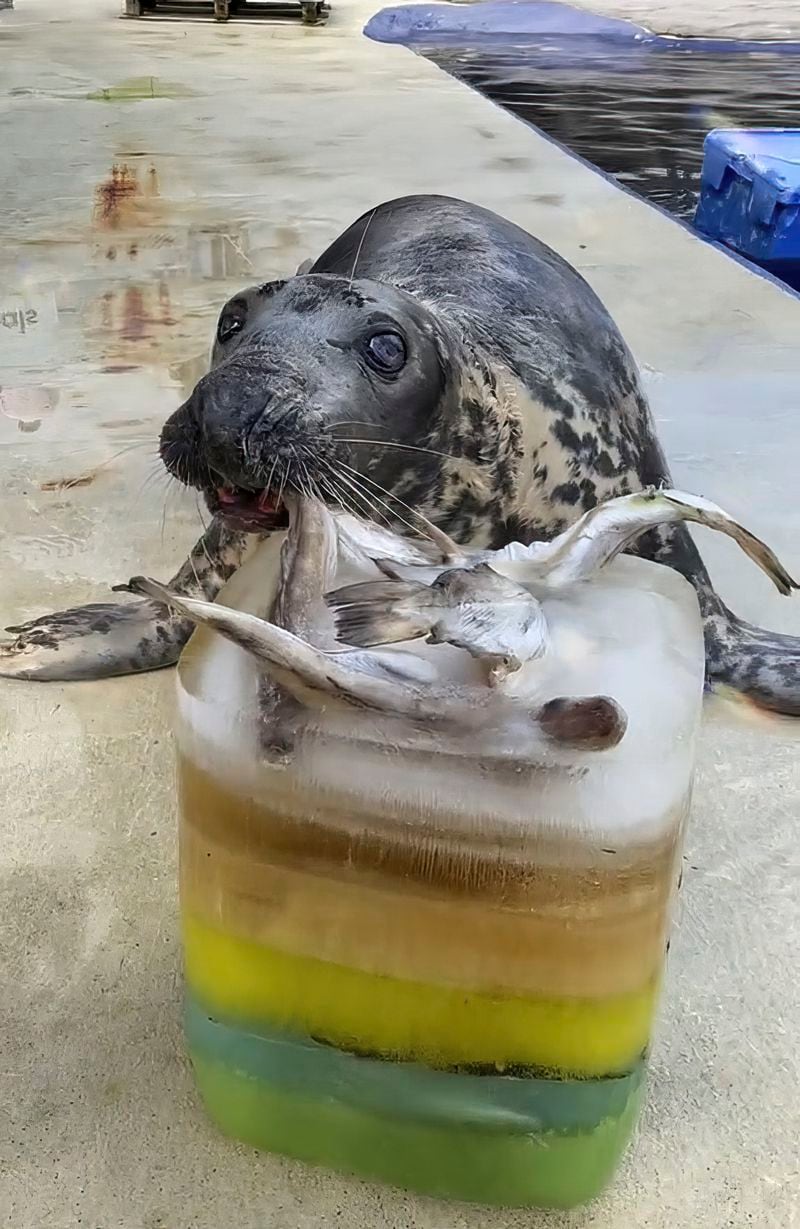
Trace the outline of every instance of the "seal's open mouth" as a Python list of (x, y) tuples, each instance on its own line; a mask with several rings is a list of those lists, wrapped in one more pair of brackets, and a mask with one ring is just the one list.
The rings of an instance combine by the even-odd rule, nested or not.
[(227, 522), (236, 528), (249, 532), (265, 532), (287, 528), (289, 524), (288, 512), (280, 496), (271, 490), (253, 491), (231, 486), (216, 487), (214, 492), (219, 512)]

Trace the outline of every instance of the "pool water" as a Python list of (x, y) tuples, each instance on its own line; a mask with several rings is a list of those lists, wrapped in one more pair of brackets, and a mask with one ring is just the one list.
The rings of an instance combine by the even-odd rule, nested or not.
[(684, 48), (656, 53), (636, 51), (610, 59), (595, 55), (582, 61), (549, 55), (545, 42), (518, 46), (424, 48), (422, 53), (450, 73), (652, 202), (683, 219), (692, 219), (698, 198), (705, 135), (715, 127), (800, 127), (800, 55), (771, 52), (703, 52)]

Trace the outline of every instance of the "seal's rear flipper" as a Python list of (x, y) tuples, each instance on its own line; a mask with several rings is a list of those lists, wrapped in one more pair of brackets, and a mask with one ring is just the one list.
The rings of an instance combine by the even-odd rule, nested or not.
[(708, 678), (712, 685), (722, 685), (740, 692), (760, 707), (787, 716), (800, 717), (800, 638), (773, 632), (753, 626), (738, 618), (720, 604), (720, 610), (704, 618)]

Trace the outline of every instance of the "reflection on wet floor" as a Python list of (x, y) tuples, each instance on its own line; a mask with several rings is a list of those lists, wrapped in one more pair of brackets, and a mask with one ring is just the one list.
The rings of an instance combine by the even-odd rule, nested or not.
[[(19, 244), (15, 272), (4, 272), (0, 316), (0, 439), (8, 430), (36, 432), (59, 404), (59, 382), (72, 383), (70, 373), (78, 363), (83, 379), (92, 374), (132, 373), (145, 366), (157, 366), (178, 382), (181, 397), (204, 369), (214, 315), (229, 293), (254, 278), (246, 225), (237, 225), (180, 192), (174, 200), (163, 189), (158, 159), (134, 154), (115, 160), (86, 203), (85, 226), (66, 241), (37, 239)], [(52, 378), (55, 388), (43, 383)]]
[(629, 53), (605, 60), (599, 55), (565, 65), (563, 56), (549, 56), (545, 44), (513, 47), (426, 49), (424, 54), (446, 70), (650, 200), (683, 218), (693, 217), (699, 188), (704, 136), (714, 127), (800, 127), (800, 55), (695, 52)]
[(17, 429), (24, 433), (32, 433), (40, 428), (44, 419), (50, 416), (58, 402), (59, 390), (47, 388), (43, 386), (25, 386), (17, 388), (0, 388), (0, 414), (17, 424)]

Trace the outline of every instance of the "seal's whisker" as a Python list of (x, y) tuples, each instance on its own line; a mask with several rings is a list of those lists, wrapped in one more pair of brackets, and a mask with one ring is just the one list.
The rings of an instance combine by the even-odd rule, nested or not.
[[(378, 504), (385, 508), (389, 515), (381, 514), (381, 518), (387, 525), (391, 525), (392, 520), (399, 521), (414, 533), (430, 540), (429, 535), (420, 528), (407, 520), (400, 513), (396, 511), (384, 500), (372, 492), (364, 492), (363, 497), (371, 503), (373, 507)], [(344, 466), (360, 484), (363, 476), (348, 466)], [(349, 485), (356, 486), (344, 475), (340, 475), (341, 479)], [(354, 489), (362, 489), (358, 487)]]
[[(370, 518), (377, 517), (386, 521), (378, 509), (376, 509), (359, 489), (343, 475), (336, 472), (331, 464), (324, 458), (323, 462), (332, 474), (335, 484), (334, 491), (343, 507), (353, 515), (363, 520), (365, 514), (364, 510), (366, 507), (366, 515)], [(340, 492), (343, 480), (352, 491), (355, 497), (359, 502), (354, 508), (345, 504)]]
[(153, 458), (150, 463), (148, 471), (142, 480), (136, 493), (138, 497), (142, 497), (152, 488), (161, 486), (165, 494), (171, 489), (173, 484), (177, 484), (177, 479), (164, 468), (159, 458)]
[(353, 469), (342, 461), (341, 466), (357, 478), (361, 482), (365, 481), (407, 510), (411, 515), (419, 518), (421, 525), (415, 526), (406, 520), (389, 505), (377, 495), (371, 493), (373, 499), (378, 499), (381, 504), (388, 509), (393, 517), (409, 527), (421, 537), (434, 541), (434, 539), (428, 531), (428, 519), (393, 493), (381, 486), (371, 478)]
[(165, 495), (170, 486), (170, 482), (175, 480), (168, 475), (163, 476), (154, 471), (145, 476), (141, 482), (136, 493), (137, 497), (141, 497), (149, 493), (151, 489), (161, 489)]
[[(407, 503), (394, 493), (379, 484), (370, 476), (354, 470), (343, 462), (341, 462), (342, 467), (353, 473), (357, 473), (361, 481), (368, 483), (378, 491), (404, 508), (412, 515), (418, 517), (423, 525), (427, 524), (428, 518)], [(430, 536), (426, 533), (422, 533), (422, 536)]]
[[(87, 467), (92, 477), (96, 476), (113, 465), (115, 461), (144, 446), (146, 441), (129, 444), (113, 453), (105, 459)], [(67, 488), (77, 484), (79, 480), (75, 477), (69, 480), (64, 481), (61, 485)], [(160, 465), (160, 459), (157, 453), (150, 461), (150, 465)], [(76, 452), (64, 454), (66, 458), (81, 455), (81, 449)], [(82, 454), (85, 455), (91, 450), (85, 449)]]
[(300, 489), (301, 493), (307, 498), (313, 498), (314, 494), (306, 464), (293, 448), (300, 473), (296, 476), (295, 480)]
[(197, 589), (201, 592), (203, 591), (203, 587), (201, 579), (197, 569), (196, 563), (193, 555), (190, 556), (188, 561), (191, 567), (191, 569)]
[(350, 511), (345, 505), (340, 495), (331, 482), (325, 477), (320, 477), (316, 482), (317, 489), (324, 503), (332, 501), (339, 505), (344, 511)]
[[(400, 450), (421, 453), (456, 462), (462, 462), (464, 458), (426, 447), (403, 444), (396, 441), (369, 439), (346, 436), (334, 436), (332, 430), (314, 438), (321, 439), (331, 439), (345, 443), (351, 443), (361, 445), (370, 445), (378, 447), (393, 448)], [(337, 423), (333, 426), (342, 426), (347, 424)], [(362, 421), (360, 425), (369, 425)]]
[(323, 475), (318, 478), (315, 485), (323, 502), (327, 502), (326, 496), (328, 496), (344, 510), (352, 514), (352, 510), (345, 502), (340, 492), (332, 480)]
[[(158, 445), (151, 435), (126, 441), (123, 447), (113, 454), (105, 463), (137, 450), (149, 447), (155, 456), (159, 456)], [(94, 441), (86, 441), (81, 447), (69, 449), (59, 453), (59, 459), (70, 459), (89, 455), (95, 445)], [(57, 443), (53, 447), (58, 448)]]
[(337, 472), (329, 462), (325, 461), (326, 466), (334, 477), (340, 491), (343, 482), (352, 492), (357, 501), (355, 515), (362, 519), (365, 514), (370, 518), (379, 514), (377, 511), (359, 490), (353, 482), (349, 480), (343, 475)]
[(265, 485), (265, 490), (270, 491), (271, 489), (274, 476), (278, 461), (277, 453), (274, 457), (267, 481)]
[(331, 472), (331, 479), (323, 476), (320, 479), (320, 485), (324, 484), (324, 487), (331, 492), (332, 497), (345, 512), (349, 512), (350, 516), (363, 516), (363, 512), (359, 511), (358, 506), (353, 506), (348, 499), (345, 499), (337, 479), (337, 475), (331, 465), (327, 461), (323, 463)]
[(283, 496), (289, 474), (288, 468), (283, 472), (279, 489), (277, 496), (277, 503), (280, 504)]
[(305, 461), (301, 459), (300, 462), (303, 472), (305, 484), (310, 497), (323, 502), (317, 483), (311, 474)]
[[(205, 536), (203, 536), (200, 541), (205, 558), (212, 572), (215, 570), (217, 565), (211, 555), (205, 541)], [(193, 556), (192, 559), (192, 566), (196, 581), (202, 589), (202, 584), (198, 576)]]
[(321, 478), (320, 483), (330, 493), (331, 497), (346, 513), (359, 519), (363, 519), (363, 514), (360, 510), (344, 497), (337, 484), (326, 478)]
[(164, 546), (166, 531), (166, 521), (169, 508), (169, 501), (174, 489), (171, 484), (166, 490), (162, 510), (160, 530), (160, 540), (162, 547)]
[[(287, 480), (290, 474), (295, 485), (300, 485), (300, 476), (299, 471), (302, 463), (296, 445), (290, 445), (290, 451), (293, 459), (287, 469), (286, 476)], [(301, 486), (301, 493), (304, 493)]]
[(357, 266), (368, 230), (377, 212), (377, 207), (372, 210), (360, 237), (356, 251), (349, 281), (349, 285), (351, 288), (355, 275)]
[(198, 492), (195, 492), (195, 504), (199, 520), (205, 534), (208, 530), (208, 524), (203, 514), (203, 513)]

